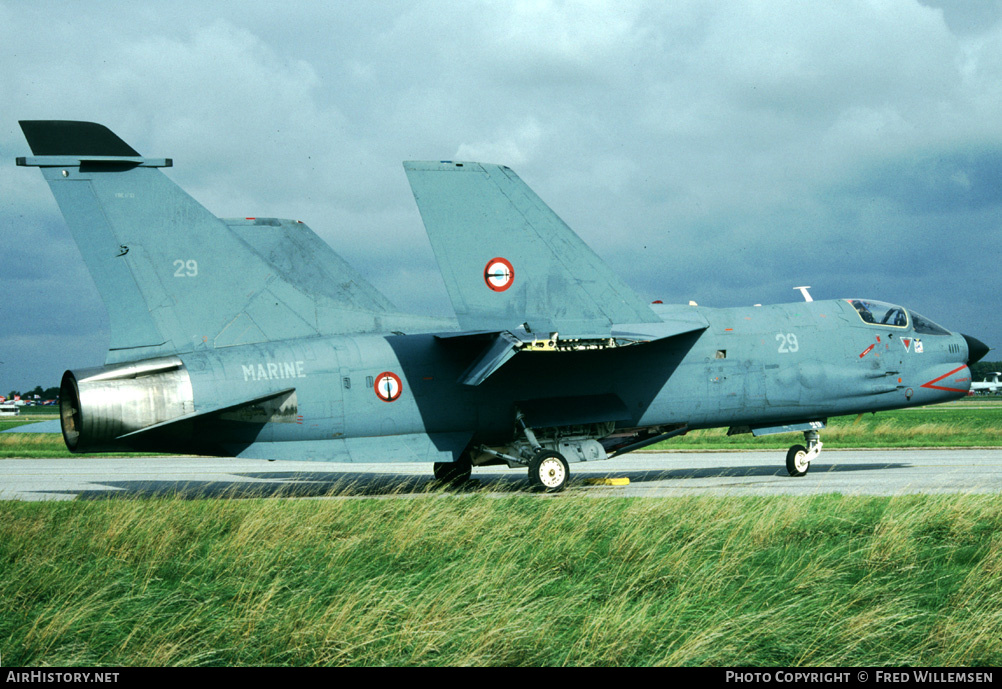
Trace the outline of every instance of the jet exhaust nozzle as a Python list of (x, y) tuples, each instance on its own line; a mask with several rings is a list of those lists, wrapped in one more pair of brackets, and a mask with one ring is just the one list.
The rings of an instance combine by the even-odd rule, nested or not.
[(119, 436), (191, 413), (194, 409), (191, 381), (181, 360), (175, 356), (126, 364), (67, 372), (63, 376), (60, 393), (60, 412), (62, 432), (68, 449), (72, 452), (88, 452), (129, 449), (129, 443), (118, 440)]

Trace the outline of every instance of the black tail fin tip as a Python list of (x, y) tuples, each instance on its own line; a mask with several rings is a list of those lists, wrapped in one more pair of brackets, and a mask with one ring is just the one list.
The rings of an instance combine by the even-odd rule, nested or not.
[(137, 157), (141, 155), (104, 125), (89, 122), (54, 120), (28, 120), (19, 123), (33, 153), (37, 156), (59, 156), (63, 155), (80, 156), (114, 156)]

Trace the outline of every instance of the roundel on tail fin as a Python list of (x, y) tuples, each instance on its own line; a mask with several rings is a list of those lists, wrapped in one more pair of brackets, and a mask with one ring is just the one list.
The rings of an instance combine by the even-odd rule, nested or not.
[(506, 259), (502, 257), (496, 257), (488, 261), (484, 270), (484, 279), (487, 287), (493, 291), (500, 292), (507, 290), (512, 285), (514, 277), (514, 270), (512, 264)]

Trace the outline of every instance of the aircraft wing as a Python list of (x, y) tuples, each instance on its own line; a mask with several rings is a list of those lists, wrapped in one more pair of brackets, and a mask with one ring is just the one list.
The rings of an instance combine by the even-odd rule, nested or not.
[(604, 337), (576, 338), (563, 338), (558, 332), (539, 336), (533, 335), (523, 327), (501, 332), (478, 331), (441, 333), (435, 336), (443, 341), (468, 340), (482, 343), (481, 352), (458, 379), (460, 383), (471, 386), (479, 385), (496, 372), (518, 353), (553, 352), (561, 356), (575, 352), (601, 350), (647, 343), (705, 330), (708, 326), (706, 319), (696, 310), (656, 323), (629, 324), (613, 326), (609, 335)]
[(532, 333), (558, 333), (565, 338), (591, 338), (610, 337), (614, 323), (649, 324), (661, 322), (650, 306), (624, 283), (510, 168), (478, 163), (432, 162), (405, 162), (404, 167), (462, 331), (511, 331), (523, 325)]

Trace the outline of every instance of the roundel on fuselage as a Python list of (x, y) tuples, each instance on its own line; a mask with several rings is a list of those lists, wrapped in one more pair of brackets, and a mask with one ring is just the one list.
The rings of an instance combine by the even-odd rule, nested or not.
[(391, 372), (387, 371), (378, 375), (375, 380), (374, 388), (375, 392), (380, 399), (386, 402), (392, 402), (399, 398), (402, 392), (402, 383), (400, 377)]

